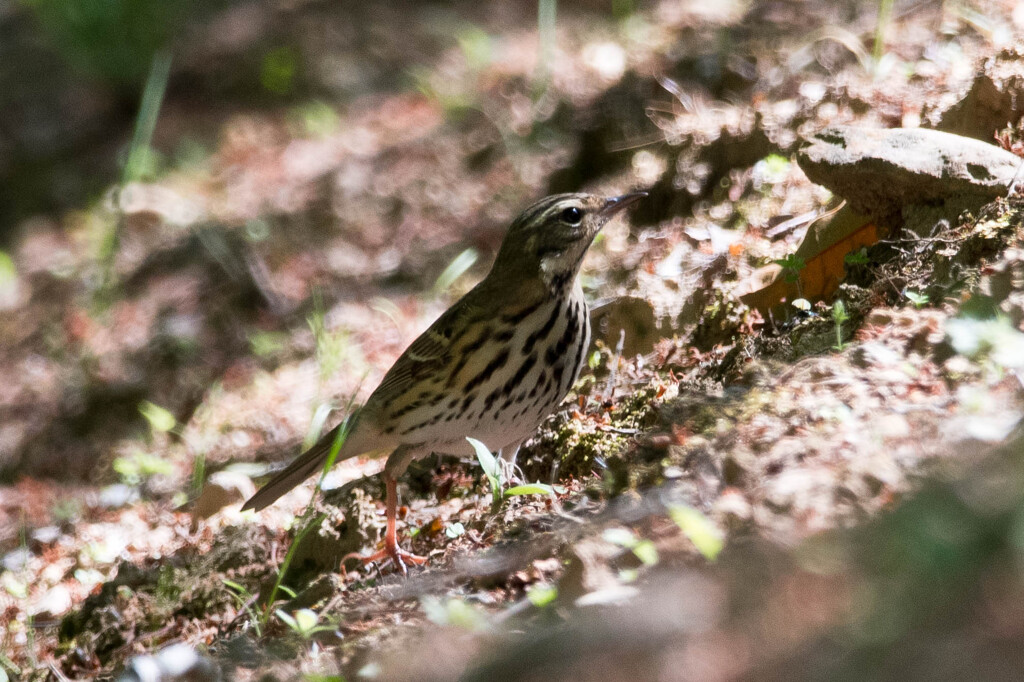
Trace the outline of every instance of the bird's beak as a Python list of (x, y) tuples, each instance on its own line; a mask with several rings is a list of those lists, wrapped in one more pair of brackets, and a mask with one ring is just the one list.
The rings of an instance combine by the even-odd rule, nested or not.
[(647, 196), (647, 192), (636, 192), (606, 199), (605, 205), (600, 209), (599, 214), (604, 217), (610, 217)]

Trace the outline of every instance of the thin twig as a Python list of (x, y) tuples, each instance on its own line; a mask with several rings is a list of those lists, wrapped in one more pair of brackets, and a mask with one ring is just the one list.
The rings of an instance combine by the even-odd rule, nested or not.
[(602, 431), (624, 435), (636, 435), (640, 433), (640, 429), (630, 428), (622, 428), (605, 425), (598, 425), (597, 428)]
[(52, 675), (60, 682), (70, 682), (69, 678), (62, 673), (55, 665), (53, 662), (48, 663), (48, 667)]

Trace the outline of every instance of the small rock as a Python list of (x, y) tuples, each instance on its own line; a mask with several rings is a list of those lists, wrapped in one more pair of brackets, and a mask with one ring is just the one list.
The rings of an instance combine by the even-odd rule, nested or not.
[(221, 678), (219, 671), (211, 661), (201, 656), (191, 647), (181, 642), (166, 647), (153, 655), (136, 656), (129, 660), (124, 671), (118, 678), (118, 682), (218, 682)]
[(32, 553), (25, 547), (20, 547), (5, 554), (0, 560), (0, 564), (5, 569), (12, 572), (21, 571), (32, 557)]
[(1021, 92), (1024, 87), (1024, 54), (1019, 47), (1011, 47), (986, 60), (966, 93), (956, 97), (957, 102), (940, 113), (928, 112), (925, 117), (937, 122), (938, 129), (987, 141), (992, 139), (993, 135), (1008, 125), (1017, 122), (1024, 113), (1021, 102)]
[(119, 508), (127, 505), (139, 499), (139, 492), (136, 488), (123, 484), (114, 484), (105, 487), (100, 491), (98, 502), (99, 506), (110, 509)]
[(61, 532), (59, 527), (51, 525), (38, 528), (31, 532), (31, 536), (33, 541), (42, 545), (47, 545), (52, 544), (60, 538)]
[(817, 133), (798, 154), (798, 163), (812, 181), (828, 188), (846, 200), (854, 211), (873, 216), (885, 223), (899, 216), (904, 207), (932, 203), (955, 197), (976, 197), (978, 205), (1005, 195), (1021, 161), (1017, 156), (994, 145), (954, 134), (924, 129), (893, 129), (885, 130), (836, 127)]
[(249, 477), (241, 473), (226, 470), (213, 473), (208, 479), (201, 493), (195, 502), (191, 511), (194, 520), (206, 519), (221, 509), (232, 504), (242, 502), (255, 494), (255, 486)]
[(58, 584), (51, 588), (43, 597), (40, 601), (33, 605), (32, 612), (35, 616), (44, 618), (62, 615), (70, 609), (72, 605), (72, 597), (67, 587), (62, 584)]

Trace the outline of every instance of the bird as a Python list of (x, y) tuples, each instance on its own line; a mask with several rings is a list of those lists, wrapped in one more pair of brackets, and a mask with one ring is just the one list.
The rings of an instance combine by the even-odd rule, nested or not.
[(576, 381), (584, 365), (591, 334), (589, 310), (578, 276), (583, 259), (597, 234), (611, 218), (647, 195), (644, 191), (609, 197), (585, 193), (567, 193), (548, 196), (528, 207), (510, 224), (487, 276), (448, 309), (402, 353), (361, 408), (321, 438), (244, 503), (242, 510), (261, 510), (324, 467), (334, 447), (338, 447), (334, 462), (365, 454), (389, 453), (383, 471), (386, 494), (386, 526), (383, 549), (362, 559), (366, 563), (391, 559), (404, 574), (407, 564), (423, 564), (427, 560), (400, 548), (396, 531), (397, 481), (413, 460), (435, 453), (467, 457), (475, 452), (466, 437), (477, 439), (499, 455), (504, 465), (513, 465), (520, 445), (533, 434), (544, 419), (556, 410)]

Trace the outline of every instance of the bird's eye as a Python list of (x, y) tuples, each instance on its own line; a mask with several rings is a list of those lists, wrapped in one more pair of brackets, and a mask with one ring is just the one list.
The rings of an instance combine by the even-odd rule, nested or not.
[(578, 207), (570, 207), (563, 210), (559, 218), (564, 222), (570, 225), (578, 225), (582, 222), (583, 212)]

